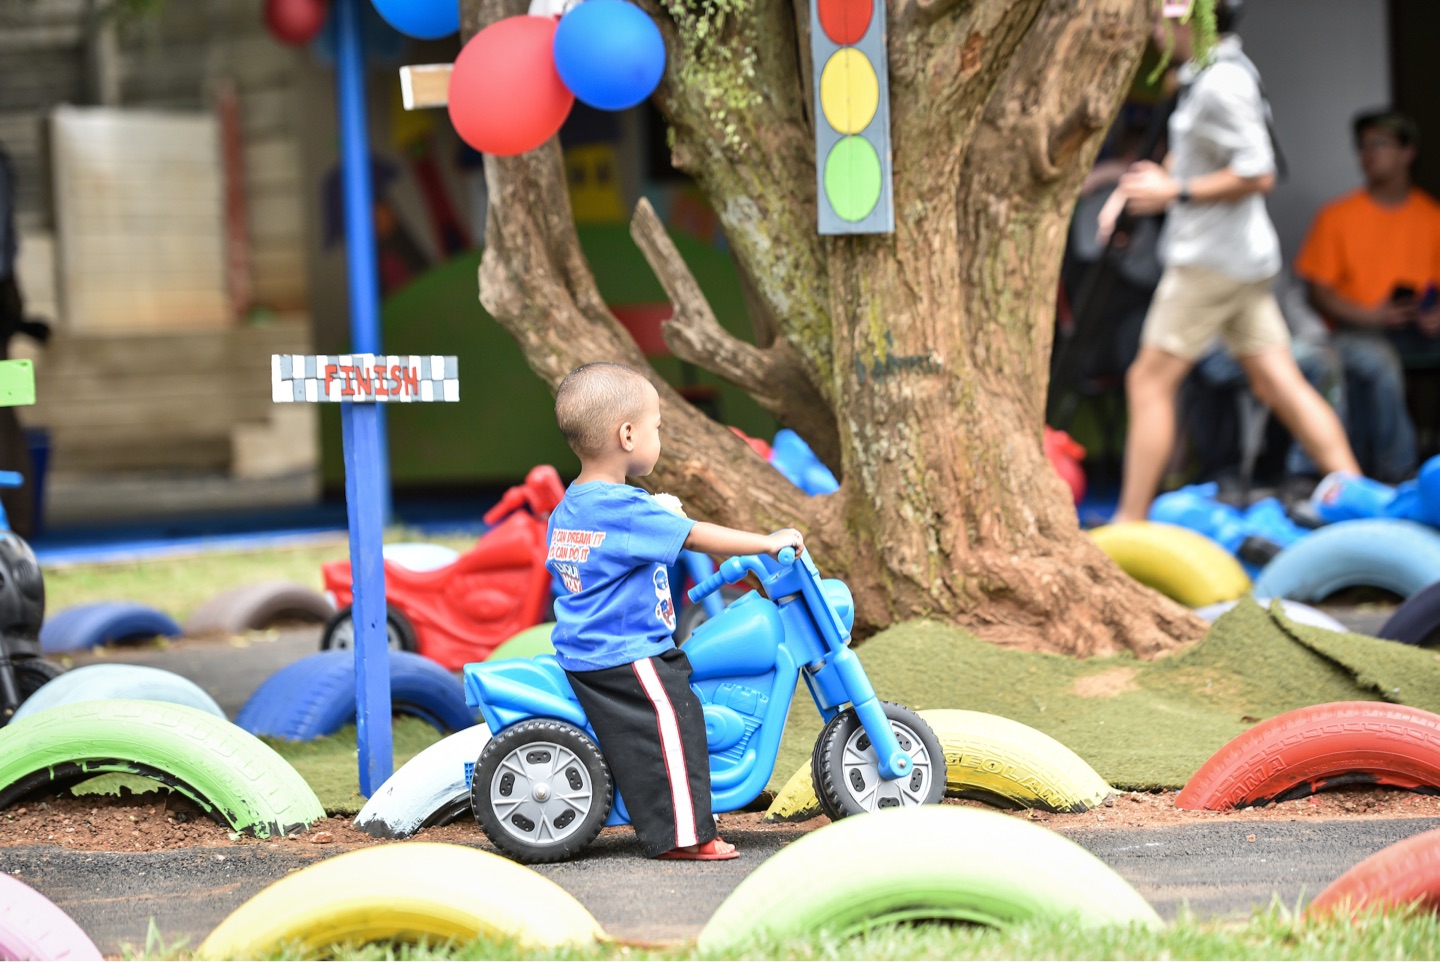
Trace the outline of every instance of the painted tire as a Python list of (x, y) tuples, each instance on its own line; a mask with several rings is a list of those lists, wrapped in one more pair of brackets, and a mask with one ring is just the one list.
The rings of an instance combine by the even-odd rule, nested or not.
[[(1103, 803), (1114, 791), (1086, 762), (1059, 741), (1028, 726), (1000, 716), (966, 710), (935, 709), (918, 712), (938, 738), (947, 764), (946, 795), (974, 799), (1008, 809), (1024, 808), (1071, 813), (1083, 812)], [(784, 785), (765, 815), (767, 821), (804, 821), (823, 813), (813, 788), (810, 763), (806, 764)]]
[(289, 582), (268, 582), (238, 587), (214, 596), (199, 606), (185, 622), (184, 633), (186, 637), (201, 637), (209, 635), (234, 635), (267, 628), (278, 622), (324, 623), (334, 614), (334, 607), (320, 592)]
[(1059, 834), (1001, 813), (951, 806), (926, 806), (880, 812), (864, 818), (845, 819), (805, 835), (762, 863), (726, 898), (700, 933), (697, 947), (702, 956), (742, 954), (756, 940), (812, 939), (819, 930), (842, 936), (879, 924), (917, 919), (946, 920), (1001, 926), (1041, 917), (1072, 917), (1084, 928), (1133, 924), (1160, 926), (1158, 914), (1128, 883), (1096, 857)]
[(1440, 905), (1440, 828), (1416, 835), (1382, 849), (1353, 866), (1320, 892), (1305, 910), (1306, 917), (1316, 918), (1337, 914), (1356, 915), (1375, 908), (1419, 905), (1433, 913)]
[[(235, 723), (253, 734), (304, 742), (328, 735), (355, 721), (355, 656), (350, 650), (320, 651), (278, 670), (260, 686), (238, 713)], [(476, 722), (473, 710), (465, 702), (462, 683), (436, 662), (410, 652), (388, 651), (392, 707), (394, 713), (415, 715), (445, 733), (470, 728)]]
[(1375, 784), (1440, 793), (1440, 715), (1407, 706), (1377, 702), (1335, 702), (1301, 708), (1263, 721), (1230, 741), (1203, 764), (1175, 798), (1178, 809), (1223, 810), (1305, 797), (1323, 789), (1355, 784)]
[(384, 838), (408, 837), (423, 828), (450, 823), (470, 815), (470, 772), (490, 737), (488, 726), (481, 724), (452, 734), (425, 749), (392, 774), (369, 799), (354, 821), (354, 825), (373, 837)]
[(1440, 582), (1436, 582), (1411, 596), (1398, 607), (1380, 630), (1379, 637), (1422, 647), (1434, 647), (1440, 644)]
[(571, 894), (539, 874), (494, 854), (460, 845), (416, 842), (363, 848), (322, 861), (276, 881), (231, 913), (200, 946), (198, 956), (209, 959), (264, 958), (294, 944), (309, 958), (335, 944), (417, 939), (469, 941), (478, 936), (510, 938), (526, 949), (555, 949), (592, 945), (605, 936), (597, 921)]
[(262, 838), (307, 827), (326, 815), (316, 795), (289, 763), (256, 738), (228, 722), (192, 708), (158, 702), (113, 700), (64, 705), (32, 716), (0, 729), (0, 810), (39, 790), (54, 791), (109, 771), (146, 775), (172, 787), (219, 821)]
[[(1297, 623), (1346, 634), (1350, 629), (1336, 619), (1322, 611), (1296, 601), (1281, 599), (1282, 610), (1286, 617)], [(1206, 606), (1197, 610), (1196, 614), (1212, 624), (1239, 604), (1239, 599)], [(1270, 598), (1254, 598), (1255, 602), (1268, 610), (1271, 603)]]
[(153, 608), (131, 602), (102, 602), (71, 607), (60, 612), (45, 621), (40, 630), (39, 637), (43, 651), (53, 653), (82, 650), (112, 643), (147, 639), (158, 636), (179, 637), (181, 629), (172, 618)]
[(1090, 532), (1096, 544), (1124, 571), (1138, 581), (1187, 607), (1196, 608), (1238, 598), (1250, 591), (1251, 581), (1238, 561), (1218, 544), (1202, 535), (1178, 526), (1153, 522), (1133, 522), (1103, 526)]
[(33, 714), (59, 706), (83, 702), (115, 699), (157, 701), (187, 706), (223, 719), (227, 716), (212, 697), (192, 681), (172, 672), (147, 666), (114, 664), (93, 664), (76, 668), (62, 674), (46, 684), (20, 706), (14, 717), (16, 721)]
[(554, 648), (551, 639), (551, 633), (555, 626), (555, 622), (545, 622), (523, 630), (497, 646), (485, 658), (486, 662), (509, 658), (528, 658), (543, 654), (554, 654)]
[(73, 919), (43, 895), (11, 876), (0, 872), (0, 959), (13, 960), (39, 959), (50, 960), (101, 960), (105, 956)]
[(1259, 573), (1254, 592), (1257, 596), (1289, 598), (1309, 602), (1319, 601), (1344, 588), (1363, 586), (1383, 588), (1405, 598), (1440, 580), (1440, 531), (1409, 521), (1389, 519), (1367, 519), (1336, 523), (1313, 532), (1280, 553)]

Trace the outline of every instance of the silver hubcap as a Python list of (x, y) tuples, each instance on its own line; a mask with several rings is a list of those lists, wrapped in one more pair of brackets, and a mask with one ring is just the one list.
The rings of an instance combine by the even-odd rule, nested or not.
[[(338, 649), (353, 649), (355, 642), (355, 630), (353, 618), (347, 617), (336, 624), (331, 635), (331, 648)], [(401, 650), (400, 639), (393, 623), (387, 618), (386, 627), (387, 647), (392, 650)]]
[(843, 786), (862, 810), (871, 812), (887, 808), (920, 806), (928, 796), (934, 774), (933, 761), (923, 742), (909, 726), (891, 719), (890, 724), (903, 751), (912, 759), (912, 769), (909, 775), (892, 781), (881, 779), (875, 750), (863, 728), (857, 727), (843, 746), (840, 764)]
[(490, 804), (499, 821), (512, 836), (533, 844), (544, 844), (562, 841), (577, 831), (594, 805), (594, 791), (589, 772), (574, 751), (554, 742), (536, 741), (519, 746), (506, 755), (496, 770), (489, 787)]

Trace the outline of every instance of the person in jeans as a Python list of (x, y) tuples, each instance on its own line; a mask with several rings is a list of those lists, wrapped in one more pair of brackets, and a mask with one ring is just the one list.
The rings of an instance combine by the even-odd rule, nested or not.
[[(1274, 187), (1276, 166), (1267, 105), (1261, 91), (1258, 72), (1232, 31), (1234, 10), (1223, 0), (1216, 5), (1221, 38), (1205, 63), (1193, 61), (1190, 26), (1170, 19), (1175, 55), (1187, 59), (1180, 71), (1181, 91), (1169, 125), (1169, 151), (1164, 164), (1138, 161), (1122, 178), (1100, 218), (1100, 235), (1106, 239), (1124, 209), (1138, 215), (1167, 212), (1160, 248), (1165, 269), (1142, 329), (1140, 352), (1126, 374), (1129, 420), (1121, 492), (1114, 522), (1144, 521), (1176, 442), (1176, 397), (1188, 373), (1217, 335), (1241, 365), (1255, 394), (1297, 438), (1323, 473), (1360, 470), (1336, 413), (1304, 378), (1291, 353), (1290, 335), (1270, 287), (1281, 266), (1279, 241), (1264, 204), (1264, 195)], [(1167, 19), (1157, 17), (1157, 41), (1163, 48)]]
[(1322, 207), (1295, 262), (1296, 273), (1307, 281), (1310, 300), (1332, 331), (1331, 342), (1340, 355), (1345, 374), (1348, 429), (1366, 474), (1388, 483), (1402, 481), (1414, 470), (1417, 458), (1415, 430), (1406, 408), (1402, 354), (1440, 352), (1440, 301), (1435, 292), (1440, 280), (1440, 204), (1410, 181), (1418, 144), (1418, 132), (1410, 118), (1388, 109), (1361, 113), (1352, 125), (1365, 185)]

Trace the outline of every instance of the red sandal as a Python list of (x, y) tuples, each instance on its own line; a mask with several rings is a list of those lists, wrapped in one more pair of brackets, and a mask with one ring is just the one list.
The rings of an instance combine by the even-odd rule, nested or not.
[(660, 859), (705, 861), (712, 860), (726, 860), (738, 857), (738, 851), (732, 846), (717, 838), (700, 845), (694, 850), (679, 848), (663, 853), (656, 857)]

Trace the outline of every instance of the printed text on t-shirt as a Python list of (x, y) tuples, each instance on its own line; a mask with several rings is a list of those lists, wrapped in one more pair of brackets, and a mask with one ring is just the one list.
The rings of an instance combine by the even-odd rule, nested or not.
[(606, 536), (606, 532), (556, 528), (552, 531), (547, 560), (554, 561), (568, 561), (583, 562), (587, 560), (590, 550), (601, 545)]

